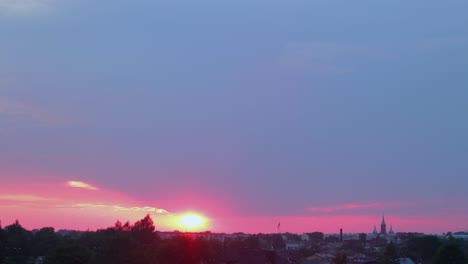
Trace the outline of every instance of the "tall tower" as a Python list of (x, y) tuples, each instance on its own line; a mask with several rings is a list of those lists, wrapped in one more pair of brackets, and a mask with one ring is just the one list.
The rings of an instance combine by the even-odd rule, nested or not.
[(385, 220), (384, 215), (383, 214), (382, 219), (381, 228), (380, 233), (383, 234), (387, 234)]

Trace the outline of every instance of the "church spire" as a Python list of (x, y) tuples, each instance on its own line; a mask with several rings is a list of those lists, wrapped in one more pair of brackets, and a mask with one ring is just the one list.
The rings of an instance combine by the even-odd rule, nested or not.
[(384, 213), (382, 216), (382, 220), (380, 233), (383, 235), (387, 234), (386, 226), (385, 222)]

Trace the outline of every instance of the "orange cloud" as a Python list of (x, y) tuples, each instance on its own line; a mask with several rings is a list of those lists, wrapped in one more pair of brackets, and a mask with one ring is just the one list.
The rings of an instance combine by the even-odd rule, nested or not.
[(78, 188), (82, 188), (90, 190), (98, 190), (98, 188), (87, 183), (80, 181), (68, 181), (68, 183), (67, 183), (69, 187)]
[(47, 201), (51, 201), (56, 199), (33, 195), (0, 195), (0, 200), (5, 201), (27, 202)]

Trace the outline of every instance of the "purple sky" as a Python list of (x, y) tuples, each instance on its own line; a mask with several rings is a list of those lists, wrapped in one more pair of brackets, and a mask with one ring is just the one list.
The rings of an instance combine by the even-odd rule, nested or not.
[[(468, 1), (337, 1), (333, 0), (273, 1), (182, 1), (0, 0), (0, 180), (12, 188), (0, 188), (0, 207), (7, 220), (31, 217), (19, 212), (42, 206), (34, 215), (54, 223), (46, 215), (59, 204), (42, 203), (52, 196), (77, 205), (89, 194), (64, 199), (67, 189), (41, 192), (54, 184), (73, 180), (85, 182), (111, 193), (125, 195), (126, 203), (164, 209), (171, 215), (191, 209), (211, 217), (213, 230), (253, 231), (259, 219), (274, 229), (280, 219), (289, 219), (283, 231), (334, 230), (351, 218), (366, 225), (348, 226), (351, 231), (371, 231), (383, 212), (397, 223), (393, 229), (438, 232), (468, 229), (468, 121)], [(110, 213), (98, 223), (113, 223), (118, 215)], [(87, 203), (103, 204), (102, 194)], [(38, 188), (35, 183), (50, 186)], [(333, 225), (324, 226), (331, 218)]]

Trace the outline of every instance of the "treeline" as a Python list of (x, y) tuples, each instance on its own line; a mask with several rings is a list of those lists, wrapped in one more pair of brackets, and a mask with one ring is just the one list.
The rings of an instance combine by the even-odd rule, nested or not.
[(18, 221), (0, 230), (0, 264), (32, 264), (39, 262), (46, 264), (134, 264), (175, 263), (213, 263), (219, 258), (223, 251), (221, 241), (196, 239), (181, 235), (171, 239), (161, 240), (155, 231), (155, 226), (151, 218), (148, 214), (146, 217), (136, 222), (132, 225), (128, 222), (124, 224), (117, 222), (113, 227), (93, 232), (71, 232), (65, 235), (60, 235), (51, 227), (43, 228), (35, 232), (28, 231), (22, 227)]
[(446, 239), (442, 240), (435, 236), (422, 236), (418, 237), (414, 237), (407, 240), (399, 252), (400, 254), (411, 258), (416, 263), (453, 264), (468, 264), (468, 241), (461, 239), (456, 239), (450, 236)]
[[(231, 260), (240, 259), (240, 254), (249, 254), (253, 262), (260, 254), (267, 260), (260, 263), (281, 263), (273, 260), (278, 257), (271, 250), (281, 250), (285, 248), (284, 236), (290, 241), (301, 241), (300, 236), (293, 234), (265, 234), (247, 235), (241, 234), (236, 238), (226, 238), (222, 241), (197, 239), (182, 233), (169, 239), (161, 239), (155, 231), (155, 226), (152, 218), (148, 215), (133, 224), (128, 223), (123, 224), (118, 221), (111, 227), (97, 231), (79, 232), (75, 231), (63, 232), (55, 232), (54, 228), (48, 227), (33, 231), (29, 231), (22, 227), (18, 221), (4, 228), (0, 228), (0, 264), (193, 264), (227, 263)], [(375, 258), (377, 263), (398, 264), (401, 257), (409, 257), (416, 263), (457, 264), (468, 264), (468, 241), (450, 238), (442, 240), (434, 236), (419, 236), (417, 237), (401, 237), (402, 241), (398, 244), (390, 243), (380, 251), (372, 251), (374, 248), (367, 248), (359, 241), (345, 241), (332, 262), (338, 264), (350, 263), (348, 257), (356, 253), (366, 254)], [(309, 233), (310, 241), (306, 246), (292, 255), (299, 263), (306, 258), (321, 251), (320, 243), (327, 241), (321, 232)]]

